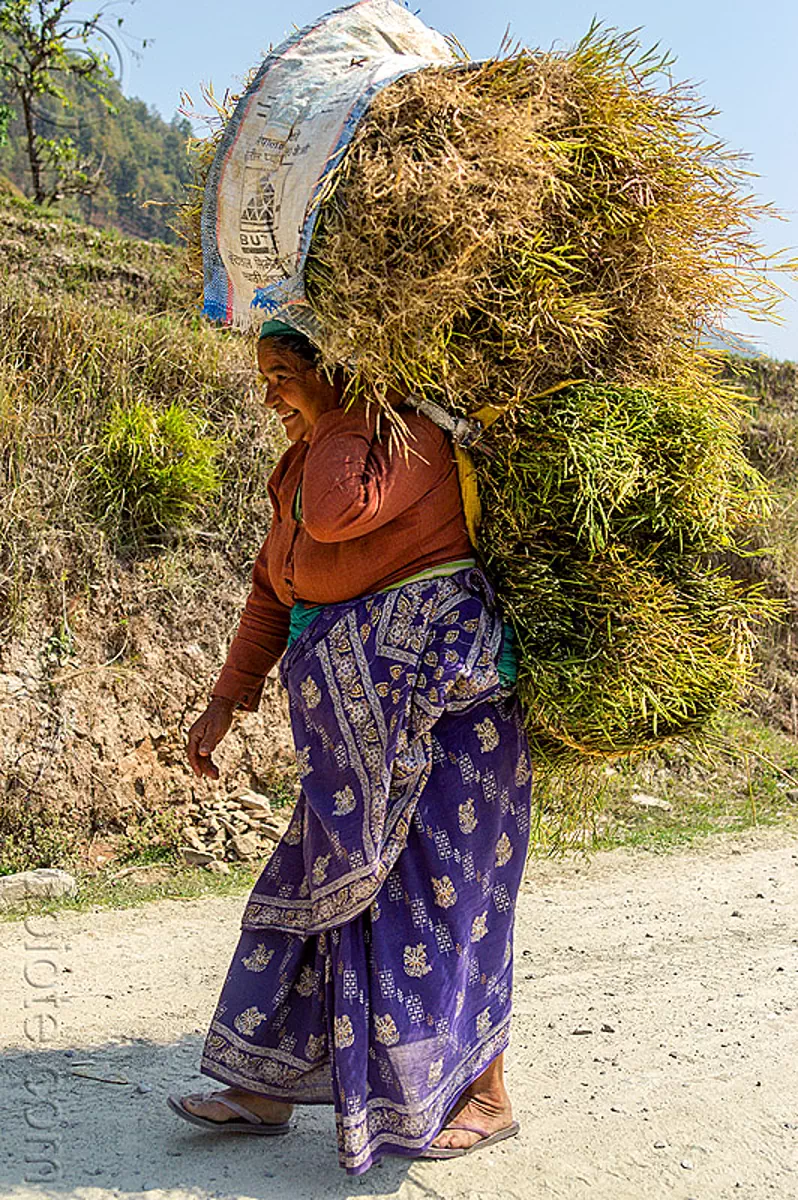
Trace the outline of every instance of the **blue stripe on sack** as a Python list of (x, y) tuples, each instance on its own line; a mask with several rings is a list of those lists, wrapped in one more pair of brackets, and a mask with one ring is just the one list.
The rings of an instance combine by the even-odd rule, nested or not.
[[(238, 104), (226, 127), (209, 172), (205, 188), (201, 227), (205, 282), (203, 314), (215, 321), (229, 322), (228, 306), (231, 282), (219, 251), (217, 235), (219, 181), (226, 156), (233, 144), (253, 94), (258, 91), (266, 74), (284, 54), (330, 17), (349, 8), (355, 8), (357, 4), (342, 6), (298, 31), (279, 46), (275, 52), (269, 54)], [(336, 166), (351, 141), (357, 127), (373, 99), (384, 87), (421, 68), (416, 65), (398, 71), (386, 79), (370, 83), (355, 101), (344, 123), (338, 141), (329, 156), (309, 202), (302, 231), (295, 274), (290, 279), (279, 281), (256, 290), (250, 307), (278, 316), (286, 304), (305, 302), (304, 271), (320, 208), (319, 201), (326, 180)], [(307, 317), (314, 324), (309, 307)]]
[(225, 159), (234, 142), (251, 98), (259, 89), (264, 77), (276, 62), (280, 60), (286, 51), (298, 43), (327, 18), (328, 14), (299, 30), (283, 42), (276, 51), (267, 55), (251, 83), (239, 101), (233, 114), (225, 128), (206, 180), (201, 221), (201, 235), (204, 269), (204, 314), (212, 320), (229, 322), (228, 304), (231, 282), (219, 251), (217, 235), (219, 182)]

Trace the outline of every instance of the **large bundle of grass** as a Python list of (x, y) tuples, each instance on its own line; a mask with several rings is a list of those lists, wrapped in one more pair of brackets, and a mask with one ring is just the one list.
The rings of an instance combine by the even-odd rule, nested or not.
[(555, 762), (581, 755), (613, 756), (698, 730), (719, 707), (737, 699), (747, 686), (757, 625), (769, 606), (759, 591), (736, 584), (711, 564), (710, 553), (731, 544), (734, 528), (757, 517), (765, 502), (764, 487), (741, 453), (733, 414), (720, 411), (710, 395), (585, 383), (517, 407), (503, 427), (488, 433), (492, 456), (479, 464), (485, 516), (479, 541), (522, 646), (520, 688), (534, 741), (543, 756)]
[(779, 293), (751, 230), (764, 209), (745, 193), (742, 164), (704, 131), (709, 112), (689, 88), (672, 84), (665, 60), (640, 52), (633, 38), (595, 29), (568, 52), (512, 52), (493, 61), (424, 69), (394, 82), (376, 96), (336, 169), (326, 178), (306, 270), (306, 294), (321, 327), (320, 346), (327, 366), (348, 365), (353, 397), (368, 397), (393, 418), (388, 389), (420, 394), (457, 416), (476, 417), (485, 428), (473, 449), (484, 514), (478, 545), (517, 635), (521, 653), (520, 687), (534, 744), (549, 762), (617, 755), (697, 730), (718, 707), (738, 697), (748, 684), (756, 626), (769, 612), (761, 592), (732, 581), (711, 558), (734, 547), (767, 505), (765, 484), (743, 457), (737, 395), (718, 380), (717, 361), (703, 340), (731, 308), (763, 314)]
[(355, 360), (359, 379), (373, 387), (404, 386), (469, 412), (484, 404), (509, 404), (572, 378), (696, 386), (707, 382), (709, 363), (699, 337), (732, 309), (761, 312), (773, 304), (776, 292), (751, 229), (765, 209), (747, 196), (741, 161), (703, 131), (709, 111), (687, 87), (673, 86), (664, 60), (638, 54), (634, 38), (594, 30), (572, 52), (521, 52), (491, 62), (420, 71), (393, 83), (375, 98), (338, 170), (329, 177), (306, 274), (309, 297), (324, 326), (323, 346), (331, 362)]

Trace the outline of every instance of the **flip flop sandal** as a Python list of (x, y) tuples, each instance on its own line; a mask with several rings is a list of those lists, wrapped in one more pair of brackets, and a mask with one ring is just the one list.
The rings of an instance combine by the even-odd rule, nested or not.
[[(196, 1093), (184, 1096), (170, 1095), (167, 1099), (168, 1106), (179, 1116), (188, 1122), (205, 1129), (263, 1136), (275, 1136), (288, 1133), (291, 1128), (289, 1123), (270, 1124), (262, 1120), (259, 1116), (233, 1101), (215, 1093)], [(203, 1101), (212, 1100), (222, 1104), (241, 1117), (239, 1121), (231, 1120), (223, 1121), (202, 1117), (187, 1110), (181, 1102), (185, 1099)]]
[(430, 1159), (447, 1159), (459, 1157), (487, 1148), (503, 1140), (518, 1135), (520, 1128), (519, 1123), (514, 1121), (508, 1126), (492, 1134), (488, 1134), (483, 1130), (471, 1125), (461, 1124), (446, 1125), (441, 1132), (460, 1129), (480, 1135), (480, 1140), (469, 1147), (453, 1148), (442, 1148), (430, 1147), (414, 1157)]

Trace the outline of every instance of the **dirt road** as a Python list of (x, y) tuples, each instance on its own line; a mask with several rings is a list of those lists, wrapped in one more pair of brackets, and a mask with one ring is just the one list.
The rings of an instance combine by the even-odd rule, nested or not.
[(181, 1124), (163, 1104), (167, 1092), (213, 1086), (195, 1073), (198, 1051), (236, 935), (243, 900), (168, 901), (134, 910), (60, 915), (56, 921), (0, 925), (3, 1070), (0, 1196), (28, 1200), (49, 1196), (97, 1200), (146, 1196), (153, 1200), (297, 1200), (399, 1197), (403, 1200), (588, 1200), (798, 1200), (798, 840), (781, 832), (765, 832), (669, 857), (615, 852), (585, 863), (533, 865), (519, 903), (516, 949), (515, 1020), (508, 1075), (523, 1136), (484, 1153), (448, 1163), (403, 1164), (391, 1158), (356, 1181), (337, 1168), (331, 1111), (321, 1108), (300, 1111), (293, 1136), (275, 1142), (208, 1134)]

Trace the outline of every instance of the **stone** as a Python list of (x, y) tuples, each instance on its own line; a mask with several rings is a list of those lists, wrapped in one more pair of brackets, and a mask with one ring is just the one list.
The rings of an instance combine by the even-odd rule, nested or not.
[(672, 811), (672, 805), (667, 801), (655, 796), (640, 792), (633, 792), (630, 797), (632, 802), (642, 807), (659, 809), (667, 812)]
[(204, 867), (214, 860), (214, 855), (208, 851), (204, 850), (198, 850), (192, 847), (181, 847), (180, 852), (182, 858), (186, 865)]
[(26, 691), (26, 686), (24, 681), (18, 676), (10, 674), (0, 674), (0, 694), (4, 693), (8, 696), (19, 696)]
[(288, 822), (282, 823), (272, 818), (267, 822), (259, 823), (259, 832), (274, 842), (279, 842), (288, 827)]
[(266, 815), (271, 815), (272, 809), (268, 797), (248, 789), (239, 793), (236, 799), (241, 807), (253, 814)]
[(204, 845), (197, 830), (193, 826), (187, 825), (182, 828), (182, 835), (188, 846), (199, 852), (204, 851)]
[(247, 834), (239, 834), (231, 836), (231, 843), (234, 851), (238, 858), (244, 860), (258, 856), (261, 848), (257, 835), (249, 833)]
[(212, 873), (222, 875), (227, 875), (231, 873), (231, 870), (228, 864), (223, 861), (216, 859), (214, 859), (206, 864), (205, 869)]
[(67, 872), (54, 868), (40, 868), (0, 877), (0, 908), (28, 899), (55, 898), (75, 895), (79, 889), (76, 878)]

